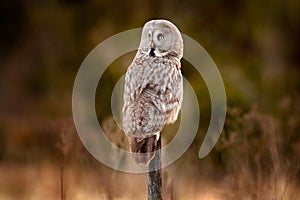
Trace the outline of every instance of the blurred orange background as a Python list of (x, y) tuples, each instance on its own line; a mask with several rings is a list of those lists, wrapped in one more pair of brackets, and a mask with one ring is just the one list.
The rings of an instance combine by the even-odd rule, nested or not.
[[(197, 156), (210, 119), (210, 100), (206, 86), (202, 78), (188, 62), (183, 60), (182, 72), (191, 84), (198, 97), (201, 113), (200, 127), (196, 139), (185, 154), (176, 162), (163, 170), (163, 196), (167, 199), (278, 199), (294, 200), (300, 199), (300, 78), (300, 49), (299, 45), (300, 25), (300, 1), (294, 0), (280, 1), (260, 0), (200, 1), (193, 0), (185, 1), (158, 0), (135, 1), (57, 0), (33, 1), (2, 0), (0, 4), (0, 56), (2, 62), (0, 66), (0, 199), (146, 199), (147, 191), (146, 174), (129, 174), (113, 170), (103, 165), (91, 156), (83, 146), (76, 133), (72, 117), (72, 92), (75, 76), (83, 60), (94, 47), (107, 38), (122, 31), (143, 26), (150, 19), (164, 18), (170, 20), (184, 33), (198, 41), (208, 52), (217, 64), (224, 80), (228, 102), (226, 123), (221, 137), (212, 152), (201, 161)], [(99, 83), (96, 98), (96, 108), (99, 122), (110, 139), (121, 147), (127, 148), (127, 140), (111, 118), (110, 99), (114, 85), (125, 72), (133, 57), (135, 51), (121, 57), (109, 66)], [(178, 127), (178, 123), (166, 128), (163, 134), (163, 140), (168, 141), (173, 138), (172, 133)]]

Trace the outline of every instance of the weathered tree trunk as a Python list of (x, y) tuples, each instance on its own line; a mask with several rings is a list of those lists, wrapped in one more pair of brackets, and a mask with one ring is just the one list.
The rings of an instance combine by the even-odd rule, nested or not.
[(162, 188), (161, 168), (161, 153), (160, 148), (161, 150), (161, 137), (159, 137), (159, 139), (157, 142), (156, 154), (154, 158), (150, 161), (148, 168), (149, 169), (148, 176), (148, 200), (162, 200), (161, 190)]

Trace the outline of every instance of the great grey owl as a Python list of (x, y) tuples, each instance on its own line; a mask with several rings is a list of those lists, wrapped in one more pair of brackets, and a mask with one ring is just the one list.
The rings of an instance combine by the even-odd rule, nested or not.
[(181, 107), (183, 96), (183, 80), (181, 72), (181, 65), (180, 60), (183, 55), (183, 40), (181, 34), (175, 25), (166, 20), (151, 20), (144, 25), (138, 50), (133, 61), (126, 72), (124, 92), (123, 121), (123, 130), (129, 139), (130, 149), (137, 164), (148, 164), (155, 155), (157, 141), (163, 128), (167, 124), (175, 122)]

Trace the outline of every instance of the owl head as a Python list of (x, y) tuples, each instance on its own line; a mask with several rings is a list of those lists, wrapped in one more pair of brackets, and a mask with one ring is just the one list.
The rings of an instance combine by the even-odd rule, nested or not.
[(174, 56), (181, 59), (183, 55), (183, 40), (180, 32), (174, 24), (166, 20), (151, 20), (144, 25), (142, 33), (141, 40), (139, 48), (141, 52), (150, 56), (158, 57), (167, 56)]

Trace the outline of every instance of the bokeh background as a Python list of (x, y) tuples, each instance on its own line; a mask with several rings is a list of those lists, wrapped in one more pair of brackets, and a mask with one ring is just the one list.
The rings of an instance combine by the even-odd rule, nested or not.
[[(83, 146), (76, 133), (72, 117), (72, 88), (77, 71), (85, 57), (94, 47), (107, 38), (122, 31), (143, 26), (145, 22), (151, 19), (162, 18), (172, 21), (184, 33), (198, 41), (209, 53), (217, 65), (224, 80), (228, 101), (226, 123), (220, 139), (211, 153), (203, 159), (198, 159), (197, 155), (210, 120), (210, 100), (206, 86), (202, 78), (189, 63), (183, 60), (182, 72), (192, 85), (198, 97), (201, 113), (200, 127), (196, 139), (185, 154), (173, 164), (163, 170), (163, 196), (167, 199), (278, 199), (295, 200), (300, 199), (300, 74), (300, 13), (300, 0), (249, 0), (207, 1), (149, 0), (145, 1), (49, 0), (42, 1), (28, 0), (2, 0), (0, 4), (0, 55), (1, 59), (0, 72), (0, 200), (17, 199), (146, 199), (147, 189), (145, 174), (130, 174), (116, 171), (103, 165), (91, 156)], [(125, 72), (136, 52), (132, 52), (121, 57), (108, 68), (99, 82), (96, 99), (96, 108), (99, 122), (109, 138), (118, 145), (126, 149), (128, 144), (123, 134), (117, 127), (111, 116), (110, 99), (114, 85)], [(179, 123), (166, 128), (162, 139), (169, 142)]]

